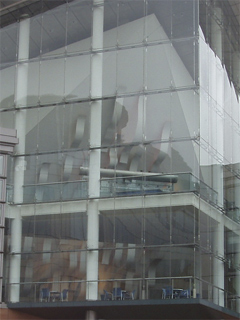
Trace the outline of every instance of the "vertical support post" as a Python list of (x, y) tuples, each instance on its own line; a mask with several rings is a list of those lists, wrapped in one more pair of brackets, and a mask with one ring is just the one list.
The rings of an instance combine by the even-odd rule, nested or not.
[(5, 211), (5, 206), (6, 198), (5, 200), (6, 194), (6, 182), (5, 184), (6, 178), (7, 169), (6, 167), (7, 163), (6, 159), (6, 155), (0, 153), (0, 305), (2, 302), (2, 295), (3, 275), (3, 258), (4, 238), (5, 217), (4, 213)]
[(96, 317), (96, 313), (93, 311), (89, 310), (88, 312), (87, 310), (86, 316), (86, 320), (96, 320), (97, 318)]
[[(19, 32), (18, 55), (18, 63), (16, 85), (16, 89), (15, 100), (16, 104), (15, 127), (17, 130), (19, 139), (19, 143), (16, 149), (16, 154), (21, 155), (16, 158), (14, 176), (14, 203), (22, 204), (23, 198), (24, 172), (25, 168), (25, 156), (24, 158), (25, 148), (26, 122), (26, 110), (21, 108), (26, 106), (28, 79), (28, 70), (29, 48), (30, 26), (30, 19), (24, 16), (19, 23)], [(11, 226), (11, 248), (12, 254), (10, 262), (10, 277), (9, 281), (11, 286), (10, 289), (10, 302), (18, 302), (20, 295), (20, 283), (21, 255), (22, 222), (21, 217), (21, 205), (18, 205), (17, 208), (15, 218), (13, 218)]]
[(88, 195), (89, 195), (87, 214), (88, 216), (88, 225), (87, 246), (88, 250), (87, 255), (87, 281), (86, 300), (98, 300), (98, 259), (99, 225), (98, 197), (100, 196), (100, 184), (101, 136), (102, 100), (102, 69), (103, 65), (102, 58), (103, 38), (104, 5), (104, 0), (93, 0), (93, 18), (92, 41), (91, 73), (91, 95), (90, 118), (90, 134), (89, 175)]
[[(216, 257), (214, 257), (213, 268), (213, 283), (215, 287), (214, 286), (213, 295), (213, 302), (218, 305), (220, 306), (224, 306), (224, 262), (223, 260)], [(214, 234), (214, 252), (218, 257), (223, 258), (224, 256), (224, 223), (222, 215), (221, 218), (218, 222)]]

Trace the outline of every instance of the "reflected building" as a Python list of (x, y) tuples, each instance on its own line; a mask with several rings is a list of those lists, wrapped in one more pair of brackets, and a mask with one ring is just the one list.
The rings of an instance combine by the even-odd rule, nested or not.
[[(1, 208), (0, 227), (0, 280), (3, 288), (2, 303), (8, 311), (23, 312), (49, 319), (83, 319), (87, 317), (102, 319), (170, 319), (182, 314), (182, 318), (239, 319), (240, 307), (240, 152), (240, 106), (239, 102), (240, 82), (240, 6), (238, 0), (103, 0), (27, 1), (4, 1), (1, 8), (0, 53), (0, 127), (18, 135), (12, 142), (15, 146), (13, 153), (0, 155)], [(7, 174), (2, 174), (1, 167), (7, 169)]]

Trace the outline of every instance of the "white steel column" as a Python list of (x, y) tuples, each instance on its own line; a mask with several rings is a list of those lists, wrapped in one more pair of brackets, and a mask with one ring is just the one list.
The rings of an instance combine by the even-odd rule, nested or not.
[[(236, 296), (240, 297), (240, 270), (238, 269), (237, 269), (240, 265), (240, 240), (238, 235), (233, 236), (232, 245), (233, 246), (235, 250), (234, 255), (234, 264), (236, 268), (236, 273), (234, 281), (234, 287), (236, 291)], [(234, 199), (236, 211), (236, 218), (239, 219), (240, 217), (239, 215), (240, 213), (238, 208), (240, 208), (240, 179), (239, 179), (235, 177), (235, 185), (234, 187), (235, 195)], [(240, 298), (236, 298), (236, 311), (240, 313)], [(239, 170), (240, 165), (239, 164), (236, 166), (236, 170)]]
[(98, 300), (98, 253), (99, 231), (99, 221), (98, 198), (100, 194), (100, 178), (101, 138), (102, 96), (102, 63), (103, 33), (104, 7), (104, 0), (93, 0), (93, 19), (92, 42), (91, 76), (91, 93), (90, 128), (90, 148), (91, 148), (89, 156), (89, 182), (88, 191), (89, 197), (87, 213), (88, 217), (88, 223), (87, 246), (88, 250), (87, 255), (87, 281), (86, 300)]
[[(25, 157), (23, 156), (25, 152), (26, 117), (26, 110), (22, 110), (21, 107), (26, 107), (28, 76), (29, 43), (30, 29), (30, 18), (23, 17), (19, 24), (19, 33), (18, 56), (18, 63), (16, 83), (16, 88), (15, 101), (16, 105), (15, 124), (15, 128), (18, 134), (19, 142), (15, 150), (16, 154), (23, 155), (16, 158), (15, 164), (14, 181), (14, 203), (22, 203), (23, 197), (24, 174), (25, 166)], [(21, 219), (21, 204), (17, 208), (15, 217), (12, 221), (11, 228), (11, 250), (12, 254), (10, 264), (10, 277), (9, 281), (10, 285), (10, 302), (18, 302), (20, 294), (20, 284), (19, 286), (20, 279), (21, 257), (22, 220)]]
[(216, 256), (213, 261), (213, 283), (215, 287), (213, 291), (213, 302), (218, 305), (223, 306), (224, 306), (224, 260), (223, 262), (224, 254), (224, 223), (222, 215), (220, 221), (217, 222), (216, 230), (214, 230), (214, 253)]
[[(234, 244), (234, 246), (236, 249), (234, 260), (236, 268), (240, 266), (240, 240), (238, 236), (238, 242)], [(240, 297), (240, 270), (238, 269), (236, 269), (236, 273), (234, 281), (234, 287), (236, 291), (236, 296), (239, 297)], [(240, 298), (237, 298), (236, 301), (236, 310), (239, 314), (240, 312)]]
[(240, 87), (240, 53), (236, 51), (235, 51), (233, 55), (233, 69), (232, 67), (233, 73), (233, 78), (234, 80), (238, 87), (239, 85)]
[(216, 6), (212, 9), (214, 10), (213, 15), (211, 21), (211, 44), (212, 48), (217, 56), (222, 60), (222, 9)]
[[(223, 208), (224, 204), (223, 184), (223, 165), (221, 164), (215, 164), (212, 166), (213, 178), (213, 184), (212, 182), (213, 188), (216, 192), (217, 190), (217, 205)], [(222, 131), (223, 129), (221, 125), (221, 130), (219, 130), (219, 139), (221, 139), (223, 133)], [(223, 146), (223, 144), (220, 145)], [(223, 152), (222, 149), (221, 151)]]

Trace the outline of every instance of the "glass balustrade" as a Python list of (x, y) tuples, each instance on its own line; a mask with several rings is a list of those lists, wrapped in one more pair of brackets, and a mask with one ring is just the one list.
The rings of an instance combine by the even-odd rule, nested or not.
[[(193, 192), (200, 195), (200, 197), (214, 205), (217, 205), (217, 192), (206, 184), (190, 173), (178, 173), (162, 175), (156, 174), (146, 175), (138, 175), (109, 178), (101, 178), (100, 183), (100, 198), (117, 197), (137, 196), (172, 193), (180, 193)], [(88, 197), (88, 180), (81, 180), (77, 181), (47, 183), (24, 185), (24, 192), (23, 203), (46, 202), (65, 201), (87, 199)], [(13, 189), (9, 184), (7, 187), (7, 196), (8, 202), (12, 202), (13, 196)]]

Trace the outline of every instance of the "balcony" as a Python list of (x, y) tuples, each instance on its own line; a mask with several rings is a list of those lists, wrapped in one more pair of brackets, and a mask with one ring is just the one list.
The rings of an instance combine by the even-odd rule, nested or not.
[[(184, 319), (195, 319), (199, 318), (204, 319), (239, 319), (239, 314), (233, 308), (226, 292), (225, 293), (219, 288), (215, 287), (211, 284), (192, 277), (161, 277), (163, 278), (127, 279), (102, 280), (98, 282), (99, 294), (99, 299), (92, 301), (85, 297), (81, 300), (74, 299), (75, 295), (75, 290), (70, 290), (63, 300), (62, 289), (70, 284), (64, 282), (52, 283), (26, 283), (18, 284), (21, 288), (20, 293), (27, 289), (31, 289), (31, 293), (25, 296), (21, 296), (20, 302), (8, 303), (9, 308), (27, 313), (44, 317), (48, 316), (48, 319), (66, 319), (66, 317), (73, 319), (85, 319), (86, 311), (91, 310), (97, 313), (98, 318), (111, 319), (118, 319), (119, 313), (122, 319)], [(123, 295), (118, 297), (113, 294), (115, 285), (118, 289), (125, 293), (125, 288), (131, 288), (131, 292), (134, 292), (134, 297), (130, 295), (130, 299), (124, 299)], [(85, 280), (80, 280), (75, 283), (77, 288), (84, 288), (84, 293), (89, 284)], [(163, 295), (164, 289), (168, 287), (172, 289), (172, 295), (168, 296)], [(41, 295), (41, 288), (49, 288), (47, 297)], [(218, 306), (219, 298), (224, 293), (224, 306)], [(176, 292), (182, 292), (184, 291), (189, 292), (189, 296), (176, 295)], [(179, 287), (184, 284), (184, 288)], [(107, 292), (110, 296), (105, 296)], [(50, 289), (54, 286), (54, 290)]]
[[(139, 196), (156, 195), (175, 193), (186, 193), (192, 192), (199, 195), (203, 199), (213, 205), (217, 205), (217, 192), (196, 177), (190, 173), (158, 174), (149, 174), (147, 175), (139, 172), (138, 174), (132, 175), (109, 177), (101, 177), (100, 182), (100, 198), (109, 198), (124, 197)], [(88, 182), (87, 177), (83, 179), (75, 181), (61, 182), (34, 184), (23, 185), (23, 204), (66, 201), (84, 200), (88, 199)], [(7, 199), (9, 203), (13, 203), (13, 194), (14, 190), (13, 186), (7, 185)]]

